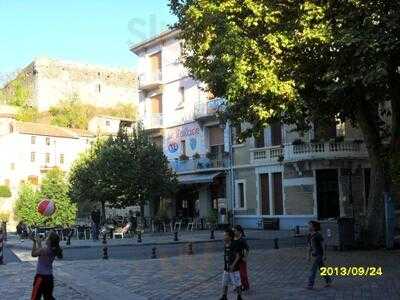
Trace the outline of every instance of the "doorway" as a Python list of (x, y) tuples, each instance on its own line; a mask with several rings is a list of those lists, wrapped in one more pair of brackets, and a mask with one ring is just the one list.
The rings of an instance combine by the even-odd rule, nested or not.
[(318, 218), (319, 219), (338, 218), (340, 215), (339, 200), (338, 169), (329, 169), (325, 170), (316, 170), (317, 196)]

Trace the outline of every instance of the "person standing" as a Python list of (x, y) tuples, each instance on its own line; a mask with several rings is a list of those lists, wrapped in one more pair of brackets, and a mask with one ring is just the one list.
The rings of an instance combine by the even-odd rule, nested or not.
[(92, 224), (92, 236), (93, 240), (99, 240), (99, 231), (101, 219), (100, 209), (94, 209), (91, 214)]
[(31, 240), (33, 241), (33, 245), (31, 253), (32, 257), (38, 257), (36, 273), (34, 280), (32, 293), (31, 300), (40, 300), (43, 295), (44, 300), (50, 300), (54, 299), (53, 294), (54, 285), (53, 270), (53, 262), (56, 257), (61, 259), (63, 257), (62, 250), (59, 245), (60, 239), (58, 235), (55, 231), (51, 231), (46, 241), (46, 245), (42, 247), (42, 237), (35, 237), (31, 236)]
[(237, 293), (237, 300), (242, 300), (241, 293), (241, 282), (239, 270), (239, 266), (241, 258), (241, 249), (238, 241), (235, 241), (234, 237), (235, 237), (234, 231), (230, 229), (226, 229), (224, 235), (224, 267), (222, 285), (223, 283), (223, 294), (220, 300), (227, 300), (228, 287), (230, 285), (234, 286), (235, 290)]
[(128, 220), (131, 225), (131, 232), (133, 235), (134, 236), (136, 232), (138, 223), (137, 220), (137, 218), (132, 210), (129, 210), (129, 216)]
[[(322, 234), (320, 232), (320, 223), (316, 221), (309, 221), (309, 247), (308, 258), (310, 262), (311, 256), (314, 258), (308, 282), (307, 289), (313, 289), (317, 272), (319, 272), (321, 267), (324, 267), (324, 261), (325, 259)], [(327, 274), (324, 278), (326, 283), (326, 287), (330, 287), (332, 280)]]
[(247, 259), (249, 251), (249, 247), (247, 242), (245, 238), (244, 230), (243, 229), (240, 225), (236, 225), (234, 230), (235, 234), (235, 238), (239, 243), (242, 254), (242, 258), (240, 261), (239, 265), (239, 269), (242, 286), (241, 285), (242, 291), (246, 291), (250, 289), (249, 281), (248, 278), (247, 263)]

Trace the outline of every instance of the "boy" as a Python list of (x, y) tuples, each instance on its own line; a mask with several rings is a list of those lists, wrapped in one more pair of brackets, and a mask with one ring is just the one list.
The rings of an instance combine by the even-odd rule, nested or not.
[[(315, 282), (316, 273), (319, 272), (321, 267), (324, 267), (324, 263), (325, 257), (324, 258), (323, 238), (320, 232), (320, 223), (316, 221), (310, 221), (309, 224), (309, 247), (310, 245), (308, 259), (311, 260), (311, 254), (314, 258), (313, 264), (310, 273), (308, 284), (306, 288), (312, 290)], [(324, 276), (326, 284), (326, 288), (330, 286), (332, 279), (328, 276)]]
[(230, 229), (226, 229), (224, 235), (224, 245), (225, 243), (224, 252), (224, 261), (223, 284), (223, 295), (219, 300), (227, 300), (228, 285), (233, 285), (237, 293), (237, 300), (242, 300), (241, 293), (241, 283), (239, 269), (239, 264), (242, 256), (240, 243), (234, 240), (234, 232)]

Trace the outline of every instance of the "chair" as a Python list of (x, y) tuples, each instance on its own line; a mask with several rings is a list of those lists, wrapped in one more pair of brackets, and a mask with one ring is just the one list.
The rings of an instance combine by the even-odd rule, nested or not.
[[(175, 221), (173, 228), (173, 232), (179, 231), (178, 232), (181, 230), (182, 221), (177, 221), (176, 223)], [(172, 227), (172, 222), (171, 225)], [(178, 231), (177, 229), (178, 226)]]
[(124, 237), (129, 231), (131, 227), (131, 223), (127, 223), (127, 225), (125, 225), (122, 229), (121, 227), (116, 229), (113, 234), (113, 237), (116, 238), (116, 236), (120, 236), (122, 240)]
[(188, 222), (187, 226), (187, 230), (188, 232), (190, 227), (190, 231), (193, 231), (193, 227), (195, 226), (195, 223), (193, 219), (192, 220), (191, 222)]

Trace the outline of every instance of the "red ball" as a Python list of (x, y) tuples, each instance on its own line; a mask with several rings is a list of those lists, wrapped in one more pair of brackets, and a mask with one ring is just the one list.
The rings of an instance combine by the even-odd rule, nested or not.
[(53, 215), (56, 209), (55, 204), (52, 200), (47, 199), (43, 199), (38, 205), (37, 210), (39, 214), (49, 217), (49, 216)]

